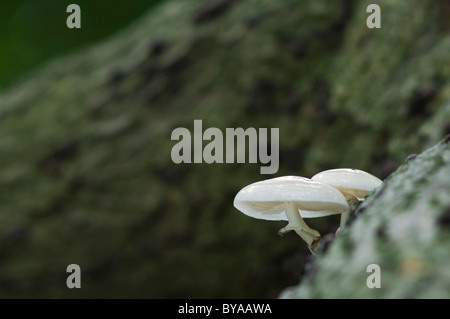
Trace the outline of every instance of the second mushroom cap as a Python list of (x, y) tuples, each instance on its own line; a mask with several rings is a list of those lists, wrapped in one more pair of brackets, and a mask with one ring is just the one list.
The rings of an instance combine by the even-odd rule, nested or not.
[(376, 188), (382, 184), (382, 181), (376, 177), (364, 171), (355, 169), (340, 168), (342, 169), (333, 169), (321, 172), (313, 176), (311, 179), (315, 181), (325, 183), (335, 187), (345, 194), (349, 194), (361, 200)]

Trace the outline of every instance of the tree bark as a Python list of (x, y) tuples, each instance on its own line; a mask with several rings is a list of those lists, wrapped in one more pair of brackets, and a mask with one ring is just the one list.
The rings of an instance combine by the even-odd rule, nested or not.
[(381, 188), (367, 198), (357, 210), (350, 226), (336, 239), (322, 246), (323, 250), (308, 266), (309, 271), (298, 286), (286, 289), (281, 296), (285, 298), (437, 298), (450, 298), (450, 277), (446, 269), (450, 259), (448, 240), (450, 233), (450, 179), (450, 134), (446, 139), (416, 157), (411, 158), (386, 180)]

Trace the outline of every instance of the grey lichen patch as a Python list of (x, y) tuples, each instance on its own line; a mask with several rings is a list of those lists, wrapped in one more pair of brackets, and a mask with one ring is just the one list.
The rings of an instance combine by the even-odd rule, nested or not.
[[(444, 140), (402, 166), (386, 180), (382, 188), (367, 198), (364, 204), (359, 209), (366, 208), (341, 236), (332, 243), (329, 249), (315, 260), (314, 283), (304, 278), (298, 286), (286, 290), (281, 296), (285, 298), (406, 298), (449, 298), (450, 276), (446, 270), (450, 259), (448, 241), (450, 230), (448, 226), (450, 181), (450, 162), (447, 155), (450, 151), (450, 146)], [(370, 273), (365, 272), (369, 264), (379, 264), (381, 271), (381, 288), (367, 288), (366, 280)]]

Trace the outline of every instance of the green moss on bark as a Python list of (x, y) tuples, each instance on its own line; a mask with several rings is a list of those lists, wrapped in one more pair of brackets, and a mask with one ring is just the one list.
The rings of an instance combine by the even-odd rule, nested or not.
[[(450, 276), (447, 265), (450, 261), (448, 242), (450, 236), (449, 219), (450, 199), (448, 195), (450, 190), (450, 136), (447, 139), (405, 163), (384, 182), (383, 186), (367, 198), (357, 210), (352, 222), (339, 238), (335, 239), (326, 251), (319, 255), (309, 268), (313, 269), (304, 277), (299, 285), (285, 290), (281, 296), (285, 298), (449, 298)], [(373, 271), (367, 272), (367, 267), (373, 263), (380, 266), (380, 288), (368, 288), (366, 281)]]

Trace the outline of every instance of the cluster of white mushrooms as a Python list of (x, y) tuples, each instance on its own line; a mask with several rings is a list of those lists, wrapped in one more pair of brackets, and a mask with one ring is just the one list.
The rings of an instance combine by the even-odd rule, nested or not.
[(380, 179), (364, 171), (353, 169), (333, 169), (318, 173), (310, 179), (296, 176), (287, 176), (269, 179), (248, 185), (239, 191), (234, 200), (234, 206), (243, 213), (253, 218), (268, 220), (287, 220), (289, 225), (279, 230), (279, 236), (293, 230), (306, 242), (311, 252), (316, 253), (321, 237), (318, 231), (310, 228), (302, 218), (321, 217), (336, 214), (341, 214), (340, 226), (336, 233), (338, 235), (357, 206), (366, 196), (382, 184)]

